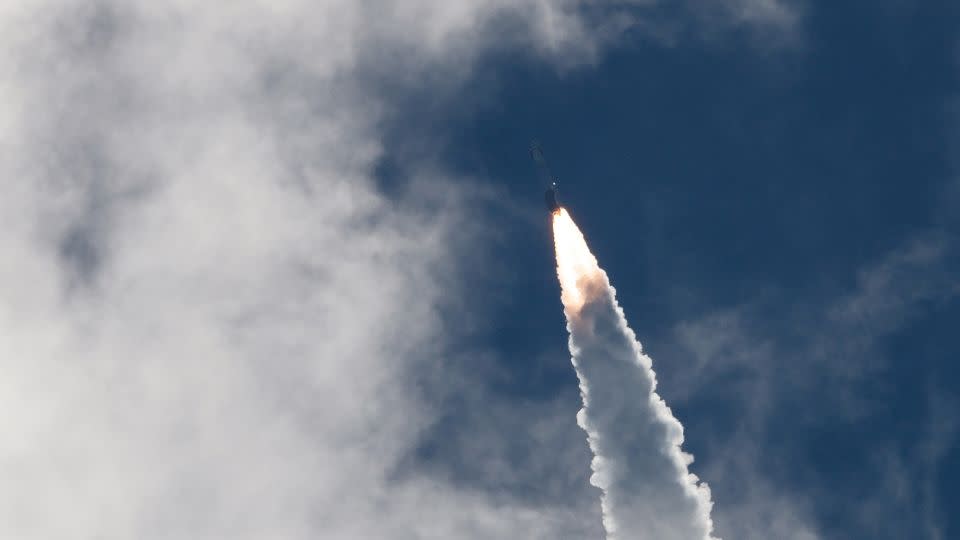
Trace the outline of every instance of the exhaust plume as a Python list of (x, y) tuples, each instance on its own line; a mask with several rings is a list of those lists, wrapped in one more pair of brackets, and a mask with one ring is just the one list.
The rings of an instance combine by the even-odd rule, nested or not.
[(587, 245), (582, 234), (564, 208), (552, 214), (558, 272), (573, 364), (578, 376), (583, 405), (577, 416), (578, 424), (586, 431), (593, 454), (591, 484), (602, 490), (601, 509), (608, 540), (648, 539), (653, 540), (715, 540), (710, 514), (712, 503), (709, 487), (688, 470), (694, 456), (682, 451), (683, 427), (656, 391), (656, 379), (650, 357), (645, 355), (615, 298), (615, 291)]

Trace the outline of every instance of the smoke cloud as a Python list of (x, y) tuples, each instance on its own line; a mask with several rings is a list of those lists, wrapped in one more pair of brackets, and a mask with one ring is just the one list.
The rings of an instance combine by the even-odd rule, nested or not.
[(578, 414), (578, 423), (587, 432), (589, 445), (593, 453), (591, 484), (602, 490), (603, 523), (609, 540), (638, 539), (675, 540), (712, 539), (713, 526), (710, 514), (712, 503), (709, 488), (687, 469), (694, 457), (682, 451), (683, 427), (656, 391), (656, 378), (650, 357), (645, 355), (615, 298), (615, 290), (591, 253), (581, 232), (565, 210), (561, 209), (553, 221), (558, 274), (562, 289), (562, 300), (570, 334), (569, 346), (580, 385), (583, 407)]
[[(378, 165), (391, 151), (388, 133), (405, 118), (440, 123), (409, 108), (397, 87), (443, 102), (471, 79), (484, 54), (510, 50), (562, 68), (592, 61), (642, 14), (628, 6), (564, 0), (476, 1), (239, 0), (223, 4), (174, 0), (5, 0), (0, 8), (0, 340), (0, 538), (197, 539), (567, 539), (594, 538), (578, 499), (560, 504), (502, 490), (485, 490), (435, 474), (413, 459), (427, 429), (441, 421), (443, 408), (421, 392), (423, 381), (434, 376), (452, 391), (479, 386), (459, 383), (446, 349), (462, 350), (445, 315), (475, 295), (464, 279), (463, 246), (476, 246), (485, 239), (471, 185), (444, 172), (442, 162), (429, 155), (409, 159), (399, 192), (386, 196), (379, 184)], [(491, 462), (488, 440), (472, 440), (473, 454)], [(477, 459), (496, 481), (513, 473)], [(729, 0), (732, 14), (744, 2)]]

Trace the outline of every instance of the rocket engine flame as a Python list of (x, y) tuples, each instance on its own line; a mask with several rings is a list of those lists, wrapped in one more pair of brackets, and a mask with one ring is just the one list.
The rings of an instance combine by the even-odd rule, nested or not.
[(576, 315), (583, 306), (588, 296), (592, 295), (605, 280), (604, 274), (590, 250), (582, 233), (565, 209), (560, 207), (553, 215), (553, 228), (557, 265), (557, 270), (562, 292), (561, 299), (568, 316)]
[(694, 456), (682, 451), (683, 427), (656, 391), (657, 382), (650, 357), (644, 353), (616, 300), (614, 289), (589, 248), (583, 235), (564, 208), (558, 208), (553, 214), (553, 228), (561, 295), (570, 335), (569, 347), (580, 386), (583, 407), (577, 415), (578, 424), (585, 430), (592, 454), (590, 483), (600, 489), (603, 524), (608, 540), (715, 540), (711, 516), (712, 502), (709, 487), (688, 470)]

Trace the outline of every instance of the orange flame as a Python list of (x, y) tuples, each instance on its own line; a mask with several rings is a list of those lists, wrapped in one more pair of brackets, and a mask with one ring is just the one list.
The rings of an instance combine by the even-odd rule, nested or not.
[(597, 285), (603, 283), (604, 275), (596, 259), (589, 249), (582, 233), (563, 207), (553, 213), (553, 228), (557, 265), (557, 272), (561, 287), (561, 300), (568, 312), (573, 314), (578, 313), (585, 303), (597, 290)]

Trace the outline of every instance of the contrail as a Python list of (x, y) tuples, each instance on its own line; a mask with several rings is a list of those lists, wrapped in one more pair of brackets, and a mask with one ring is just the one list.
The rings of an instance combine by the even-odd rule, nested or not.
[(591, 484), (602, 490), (601, 508), (608, 540), (696, 540), (715, 539), (710, 515), (712, 504), (709, 487), (687, 469), (694, 458), (681, 450), (683, 427), (656, 391), (656, 379), (651, 359), (645, 355), (615, 298), (615, 290), (591, 253), (582, 234), (565, 209), (559, 208), (553, 215), (553, 228), (559, 277), (573, 363), (579, 380), (583, 406), (577, 415), (578, 424), (586, 431), (593, 454)]

